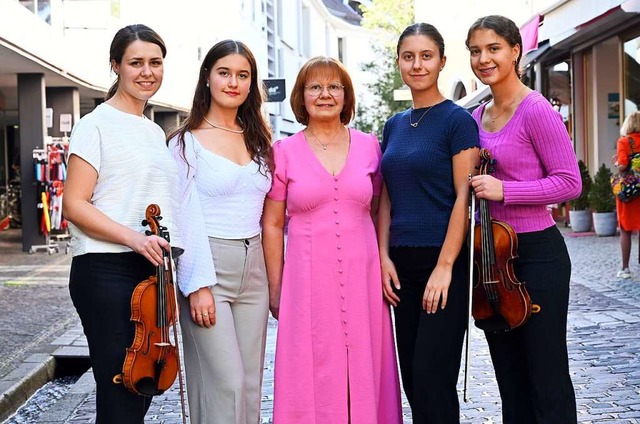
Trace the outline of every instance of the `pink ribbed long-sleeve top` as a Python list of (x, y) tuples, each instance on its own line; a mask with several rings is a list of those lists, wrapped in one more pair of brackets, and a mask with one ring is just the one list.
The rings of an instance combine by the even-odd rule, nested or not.
[(492, 175), (503, 182), (504, 198), (502, 202), (489, 201), (489, 207), (492, 218), (504, 221), (510, 224), (517, 233), (540, 231), (555, 224), (548, 205), (575, 199), (581, 192), (581, 180), (573, 147), (565, 126), (560, 115), (540, 93), (533, 91), (527, 95), (517, 108), (513, 116), (502, 129), (496, 132), (487, 132), (482, 128), (481, 119), (485, 104), (474, 110), (473, 117), (478, 123), (481, 147), (489, 149), (492, 156), (496, 161)]

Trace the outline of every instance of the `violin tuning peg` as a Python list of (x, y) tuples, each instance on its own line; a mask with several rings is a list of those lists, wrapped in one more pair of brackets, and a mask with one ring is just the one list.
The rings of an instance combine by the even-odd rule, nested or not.
[(146, 230), (145, 233), (148, 237), (149, 236), (153, 234), (153, 232), (149, 230)]
[(163, 217), (159, 215), (159, 216), (156, 217), (157, 220), (160, 221), (164, 218)]
[(148, 226), (149, 224), (147, 220), (145, 219), (144, 218), (141, 222), (141, 225), (144, 226)]

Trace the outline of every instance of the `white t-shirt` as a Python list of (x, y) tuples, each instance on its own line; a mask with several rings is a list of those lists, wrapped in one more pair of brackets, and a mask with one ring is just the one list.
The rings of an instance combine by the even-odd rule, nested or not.
[(227, 239), (245, 239), (260, 234), (264, 199), (271, 186), (271, 174), (260, 168), (253, 160), (243, 167), (204, 148), (190, 131), (184, 137), (185, 144), (184, 153), (189, 165), (185, 161), (181, 147), (177, 143), (178, 136), (173, 137), (168, 143), (179, 170), (180, 180), (180, 227), (185, 250), (178, 263), (178, 278), (181, 290), (185, 293), (216, 284), (215, 269), (207, 237)]
[[(72, 131), (69, 148), (69, 156), (76, 155), (91, 165), (99, 174), (90, 202), (111, 219), (136, 231), (142, 233), (150, 228), (141, 226), (147, 206), (153, 203), (160, 205), (162, 219), (160, 225), (167, 227), (170, 234), (172, 246), (181, 247), (179, 232), (175, 225), (174, 215), (178, 205), (178, 177), (176, 164), (165, 144), (165, 134), (159, 126), (147, 118), (123, 112), (103, 102), (78, 122)], [(70, 244), (73, 257), (87, 253), (116, 253), (132, 251), (127, 246), (94, 239), (86, 235), (77, 227), (70, 222), (69, 226), (72, 237)]]

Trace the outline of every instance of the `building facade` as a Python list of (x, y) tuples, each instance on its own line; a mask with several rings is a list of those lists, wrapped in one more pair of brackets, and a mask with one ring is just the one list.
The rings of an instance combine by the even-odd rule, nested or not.
[(312, 56), (323, 55), (339, 58), (351, 73), (357, 90), (362, 79), (360, 64), (371, 60), (368, 47), (373, 36), (359, 25), (361, 19), (355, 9), (362, 2), (335, 0), (258, 0), (220, 1), (198, 0), (142, 2), (135, 0), (0, 0), (0, 181), (6, 190), (0, 196), (8, 196), (10, 181), (20, 187), (23, 251), (41, 243), (37, 210), (39, 202), (34, 186), (33, 150), (44, 146), (51, 137), (65, 137), (69, 135), (68, 125), (72, 125), (101, 102), (114, 77), (110, 70), (108, 55), (111, 39), (118, 29), (129, 24), (142, 23), (152, 28), (162, 36), (167, 46), (164, 83), (144, 113), (167, 131), (176, 127), (189, 109), (201, 61), (210, 47), (218, 41), (230, 38), (245, 42), (256, 55), (261, 78), (284, 80), (286, 95), (285, 101), (268, 103), (267, 108), (275, 140), (300, 130), (288, 103), (288, 96), (300, 66)]

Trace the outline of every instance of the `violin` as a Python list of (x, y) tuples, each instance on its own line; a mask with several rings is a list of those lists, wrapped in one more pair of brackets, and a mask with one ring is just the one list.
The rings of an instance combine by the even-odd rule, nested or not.
[[(132, 345), (128, 348), (121, 376), (122, 382), (128, 390), (139, 395), (153, 396), (162, 394), (173, 385), (180, 367), (176, 328), (177, 316), (176, 293), (174, 285), (171, 252), (163, 248), (163, 262), (156, 267), (156, 274), (138, 284), (134, 290), (131, 300), (131, 321), (135, 323), (135, 336)], [(144, 233), (148, 235), (156, 235), (170, 241), (169, 231), (158, 224), (161, 219), (159, 206), (153, 203), (147, 207), (142, 225), (151, 228)], [(174, 344), (170, 339), (170, 327), (174, 328)], [(182, 393), (182, 379), (180, 381)]]
[[(523, 325), (529, 318), (532, 312), (532, 303), (524, 283), (520, 282), (515, 275), (513, 268), (513, 262), (517, 257), (518, 241), (516, 233), (508, 223), (491, 218), (487, 199), (478, 199), (480, 222), (473, 227), (474, 234), (473, 241), (473, 271), (476, 276), (472, 294), (472, 313), (476, 326), (486, 331), (507, 331)], [(487, 175), (493, 170), (494, 160), (487, 149), (481, 149), (480, 154), (481, 159), (480, 174)]]

